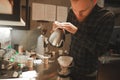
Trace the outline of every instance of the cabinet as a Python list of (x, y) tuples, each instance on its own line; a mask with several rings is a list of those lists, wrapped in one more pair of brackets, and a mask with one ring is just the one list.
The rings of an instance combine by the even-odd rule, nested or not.
[(119, 6), (120, 2), (119, 0), (105, 0), (105, 7), (110, 10), (115, 14), (115, 28), (120, 28), (120, 4)]
[(8, 26), (13, 28), (20, 29), (21, 28), (28, 29), (28, 22), (29, 16), (28, 18), (29, 14), (28, 12), (29, 10), (29, 4), (28, 6), (29, 2), (28, 1), (30, 0), (25, 0), (25, 5), (24, 6), (21, 4), (23, 0), (3, 0), (7, 2), (2, 2), (2, 0), (0, 2), (0, 4), (4, 4), (3, 3), (7, 5), (9, 5), (6, 3), (9, 3), (11, 7), (9, 9), (13, 10), (11, 12), (11, 13), (7, 11), (6, 12), (3, 10), (7, 8), (5, 5), (2, 9), (1, 7), (1, 11), (2, 11), (4, 12), (0, 12), (0, 26), (5, 27), (7, 26), (8, 28)]
[(119, 76), (120, 72), (120, 61), (119, 60), (115, 60), (108, 63), (102, 64), (101, 65), (100, 63), (97, 75), (97, 80), (120, 80), (120, 74)]
[(104, 7), (104, 0), (97, 0), (97, 4), (101, 7)]
[(68, 8), (64, 6), (60, 6), (56, 5), (58, 6), (54, 5), (46, 4), (36, 3), (32, 3), (32, 20), (36, 20), (47, 21), (55, 21), (55, 20), (59, 21), (63, 22), (61, 21), (66, 21), (68, 10)]
[(55, 14), (56, 16), (56, 6), (54, 5), (43, 4), (37, 3), (32, 3), (32, 20), (37, 20), (50, 21), (55, 21), (56, 17)]

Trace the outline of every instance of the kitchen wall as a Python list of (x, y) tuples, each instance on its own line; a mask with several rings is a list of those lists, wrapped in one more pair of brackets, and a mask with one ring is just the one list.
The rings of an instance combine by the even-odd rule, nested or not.
[[(30, 2), (29, 1), (30, 9), (30, 13), (31, 11), (30, 16), (30, 30), (14, 30), (13, 28), (11, 35), (12, 33), (12, 46), (14, 47), (15, 44), (19, 44), (24, 46), (26, 50), (27, 49), (29, 50), (35, 48), (36, 48), (37, 43), (37, 39), (40, 34), (40, 30), (36, 28), (39, 27), (41, 25), (45, 28), (47, 29), (47, 34), (44, 36), (49, 37), (50, 35), (50, 31), (52, 27), (52, 22), (45, 22), (39, 21), (35, 21), (31, 19), (32, 17), (32, 2), (42, 3), (47, 4), (51, 4), (56, 5), (65, 6), (69, 8), (70, 6), (70, 0), (29, 0)], [(56, 50), (61, 49), (65, 50), (66, 49), (68, 50), (69, 49), (70, 41), (70, 35), (68, 35), (67, 34), (66, 39), (64, 46), (61, 48), (55, 48), (49, 45), (49, 49), (52, 50)], [(120, 27), (120, 26), (116, 26), (114, 27), (118, 27), (114, 30), (111, 41), (114, 41), (115, 37), (115, 36), (119, 31), (120, 33), (120, 30), (118, 29), (116, 29)], [(104, 0), (99, 0), (98, 3), (100, 6), (104, 6)], [(26, 0), (22, 0), (22, 2), (23, 6), (25, 2), (24, 1)], [(119, 21), (118, 19), (117, 21)]]
[(0, 48), (4, 48), (5, 50), (10, 44), (11, 46), (11, 28), (5, 28), (1, 27), (3, 28), (0, 27)]
[(104, 7), (104, 0), (97, 0), (98, 5), (102, 7)]
[[(27, 49), (28, 50), (36, 48), (37, 43), (37, 39), (40, 34), (41, 34), (39, 29), (36, 28), (39, 27), (41, 25), (48, 30), (47, 31), (47, 32), (45, 36), (48, 37), (50, 36), (50, 31), (52, 27), (52, 22), (35, 21), (32, 20), (32, 2), (34, 2), (46, 4), (58, 5), (61, 6), (70, 7), (70, 1), (68, 0), (29, 0), (30, 2), (29, 1), (30, 9), (30, 30), (15, 30), (13, 29), (11, 33), (12, 35), (12, 45), (14, 48), (14, 45), (19, 44), (24, 46), (26, 50)], [(57, 51), (59, 49), (68, 50), (69, 48), (70, 39), (70, 35), (66, 35), (66, 40), (64, 46), (61, 48), (57, 48), (53, 47), (50, 45), (48, 45), (48, 46), (50, 50), (54, 50)], [(25, 0), (22, 0), (22, 4), (25, 5), (24, 2), (25, 4)]]

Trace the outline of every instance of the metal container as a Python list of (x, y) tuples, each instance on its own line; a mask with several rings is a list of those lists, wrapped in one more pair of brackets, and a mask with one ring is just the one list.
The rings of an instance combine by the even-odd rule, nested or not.
[(59, 28), (55, 30), (50, 36), (48, 40), (51, 45), (55, 47), (62, 47), (65, 40), (65, 30)]

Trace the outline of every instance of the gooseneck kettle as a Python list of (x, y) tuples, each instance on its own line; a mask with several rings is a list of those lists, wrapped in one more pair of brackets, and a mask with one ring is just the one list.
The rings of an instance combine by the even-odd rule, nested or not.
[(53, 32), (52, 33), (49, 38), (48, 40), (51, 45), (55, 47), (59, 47), (58, 48), (62, 47), (65, 40), (65, 30), (63, 29), (58, 28)]

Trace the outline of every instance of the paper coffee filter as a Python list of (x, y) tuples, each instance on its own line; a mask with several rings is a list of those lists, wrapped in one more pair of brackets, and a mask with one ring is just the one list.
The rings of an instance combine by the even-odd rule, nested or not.
[(68, 56), (61, 56), (57, 59), (59, 64), (64, 67), (68, 67), (71, 63), (73, 59), (72, 57)]

